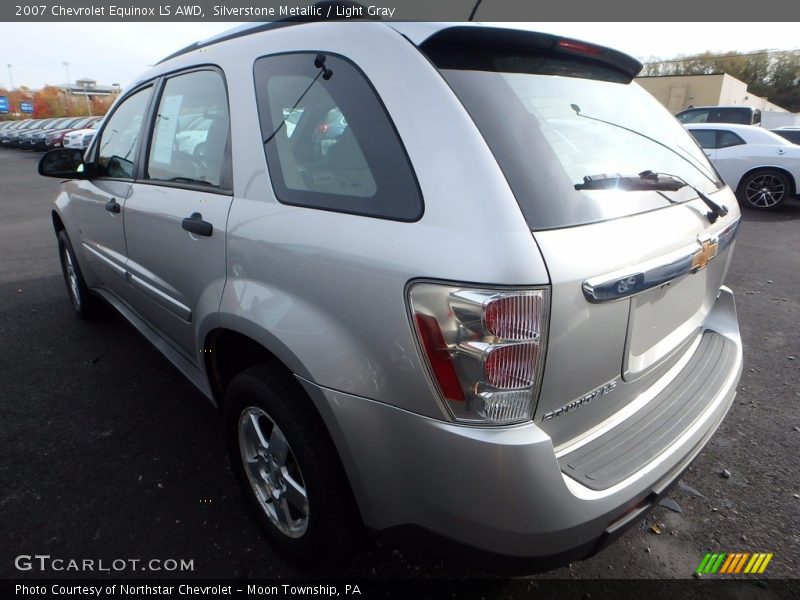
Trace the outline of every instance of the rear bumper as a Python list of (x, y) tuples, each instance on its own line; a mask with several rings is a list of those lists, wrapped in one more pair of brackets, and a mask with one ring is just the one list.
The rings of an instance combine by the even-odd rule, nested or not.
[(670, 431), (668, 443), (637, 470), (607, 489), (593, 489), (564, 473), (550, 438), (533, 422), (518, 426), (491, 428), (461, 426), (424, 417), (380, 403), (319, 387), (301, 379), (329, 427), (347, 472), (366, 525), (378, 531), (413, 524), (458, 543), (498, 555), (563, 563), (591, 555), (635, 522), (663, 495), (704, 447), (731, 406), (742, 367), (741, 343), (732, 293), (724, 287), (706, 323), (707, 332), (724, 337), (732, 352), (726, 360), (714, 363), (716, 389), (704, 391), (704, 406), (681, 431)]

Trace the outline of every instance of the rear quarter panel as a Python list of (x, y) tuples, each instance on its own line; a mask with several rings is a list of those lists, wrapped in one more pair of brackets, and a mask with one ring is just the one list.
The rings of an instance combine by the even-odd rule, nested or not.
[[(318, 385), (383, 402), (441, 419), (411, 333), (404, 298), (406, 284), (415, 277), (500, 285), (534, 285), (548, 283), (548, 276), (537, 247), (500, 170), (469, 116), (428, 61), (399, 34), (380, 24), (360, 23), (358, 36), (349, 35), (351, 24), (320, 23), (295, 29), (287, 28), (218, 45), (203, 57), (224, 67), (231, 96), (235, 194), (228, 225), (228, 280), (220, 309), (220, 325), (236, 329), (263, 343), (298, 374)], [(336, 53), (355, 61), (373, 84), (392, 118), (416, 172), (426, 208), (419, 222), (406, 223), (279, 204), (270, 183), (259, 128), (252, 68), (256, 58), (274, 53), (309, 50)]]

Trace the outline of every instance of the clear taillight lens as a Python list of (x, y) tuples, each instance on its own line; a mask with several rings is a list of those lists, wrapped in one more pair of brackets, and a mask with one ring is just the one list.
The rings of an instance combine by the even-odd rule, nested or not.
[(480, 424), (509, 424), (532, 419), (543, 367), (549, 300), (548, 289), (502, 290), (479, 289), (427, 283), (416, 283), (409, 290), (409, 301), (412, 320), (422, 354), (438, 393), (451, 417), (460, 422)]

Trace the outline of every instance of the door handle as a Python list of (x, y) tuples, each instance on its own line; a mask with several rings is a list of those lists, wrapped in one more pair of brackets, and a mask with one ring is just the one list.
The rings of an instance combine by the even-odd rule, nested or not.
[(120, 213), (121, 209), (120, 205), (116, 202), (115, 198), (111, 198), (108, 202), (105, 203), (105, 209), (112, 213)]
[(201, 213), (195, 212), (190, 217), (182, 219), (182, 228), (185, 230), (195, 234), (208, 237), (212, 235), (213, 231), (213, 227), (211, 223), (203, 220)]

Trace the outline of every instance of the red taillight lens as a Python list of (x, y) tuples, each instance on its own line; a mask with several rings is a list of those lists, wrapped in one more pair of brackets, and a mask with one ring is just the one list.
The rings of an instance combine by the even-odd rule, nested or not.
[(547, 289), (523, 290), (488, 290), (420, 282), (409, 290), (409, 303), (417, 338), (430, 375), (451, 417), (462, 422), (504, 424), (520, 422), (532, 418), (538, 386), (542, 371), (549, 296)]
[(432, 316), (417, 314), (415, 318), (419, 337), (436, 379), (446, 399), (456, 401), (464, 401), (465, 397), (462, 389), (446, 344), (444, 340), (437, 320)]

